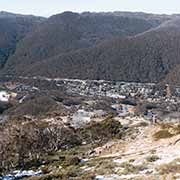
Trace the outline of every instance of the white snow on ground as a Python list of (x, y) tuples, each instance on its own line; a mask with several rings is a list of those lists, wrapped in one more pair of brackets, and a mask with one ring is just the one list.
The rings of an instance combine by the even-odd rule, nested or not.
[(135, 178), (141, 176), (138, 174), (130, 174), (126, 175), (120, 175), (122, 176), (117, 175), (105, 176), (99, 176), (101, 175), (97, 176), (96, 175), (96, 180), (114, 180), (119, 179), (117, 180), (122, 179), (128, 179)]
[(157, 149), (157, 152), (156, 153), (160, 159), (154, 162), (154, 164), (158, 165), (171, 163), (172, 162), (176, 159), (180, 158), (180, 147), (177, 147), (176, 145), (176, 147), (172, 145), (173, 146), (167, 146), (162, 149), (162, 148)]
[(120, 164), (127, 162), (127, 160), (123, 159), (116, 159), (112, 161), (115, 163)]
[(126, 99), (126, 96), (115, 93), (111, 93), (109, 91), (106, 95), (107, 97), (116, 98), (114, 99), (118, 98), (122, 99)]
[(10, 97), (10, 95), (5, 91), (0, 91), (0, 101), (4, 102), (8, 102)]
[(92, 121), (92, 118), (100, 117), (104, 115), (105, 113), (105, 112), (101, 110), (97, 110), (89, 112), (90, 111), (85, 111), (84, 109), (80, 109), (75, 113), (73, 114), (71, 123), (73, 127), (74, 126), (76, 128), (80, 127)]
[(41, 171), (34, 172), (36, 171), (31, 170), (25, 171), (27, 170), (22, 171), (19, 170), (15, 171), (11, 174), (9, 174), (6, 176), (1, 177), (0, 175), (0, 179), (5, 180), (6, 180), (21, 179), (25, 177), (39, 176), (43, 174), (42, 173)]
[(23, 102), (26, 98), (28, 96), (23, 96), (19, 101), (19, 103), (23, 103)]
[(35, 172), (31, 170), (27, 171), (16, 171), (16, 173), (14, 177), (19, 178), (27, 176), (36, 176), (41, 174), (42, 172), (41, 171)]
[(91, 121), (91, 117), (95, 114), (92, 112), (88, 112), (84, 110), (80, 109), (82, 110), (78, 110), (72, 117), (72, 125), (77, 128), (81, 126), (90, 122)]

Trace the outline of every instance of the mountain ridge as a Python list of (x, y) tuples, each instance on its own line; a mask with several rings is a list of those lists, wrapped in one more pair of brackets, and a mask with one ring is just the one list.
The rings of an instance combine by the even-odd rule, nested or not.
[(88, 12), (78, 13), (68, 11), (63, 13), (51, 16), (38, 24), (36, 28), (26, 34), (24, 38), (17, 43), (17, 47), (15, 52), (7, 61), (2, 71), (2, 75), (25, 75), (55, 77), (65, 78), (94, 79), (117, 80), (141, 82), (160, 82), (175, 66), (180, 63), (178, 59), (179, 44), (180, 30), (179, 32), (180, 22), (180, 15), (160, 15), (141, 13), (122, 12), (102, 13), (92, 13)]

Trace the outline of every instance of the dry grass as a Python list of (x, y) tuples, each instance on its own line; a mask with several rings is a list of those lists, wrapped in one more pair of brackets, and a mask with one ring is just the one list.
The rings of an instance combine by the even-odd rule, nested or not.
[(121, 168), (124, 168), (117, 173), (121, 175), (134, 174), (138, 174), (139, 172), (144, 170), (147, 169), (146, 165), (145, 164), (143, 165), (136, 165), (136, 166), (129, 163), (123, 163), (121, 166)]
[(175, 135), (171, 134), (168, 130), (161, 130), (153, 134), (153, 138), (156, 140), (164, 139), (173, 137)]
[(179, 165), (174, 162), (168, 164), (164, 164), (158, 167), (157, 170), (161, 175), (165, 175), (170, 174), (180, 173), (180, 165)]
[(180, 127), (179, 123), (178, 126), (176, 123), (176, 125), (169, 123), (164, 124), (163, 122), (163, 124), (159, 124), (160, 130), (157, 132), (153, 134), (153, 138), (156, 140), (164, 139), (173, 137), (174, 136), (179, 135), (180, 133)]

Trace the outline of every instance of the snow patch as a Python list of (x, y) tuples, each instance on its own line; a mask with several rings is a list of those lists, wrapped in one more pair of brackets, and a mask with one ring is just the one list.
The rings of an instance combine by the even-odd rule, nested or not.
[(5, 91), (0, 91), (0, 101), (4, 102), (8, 102), (10, 97), (10, 95)]

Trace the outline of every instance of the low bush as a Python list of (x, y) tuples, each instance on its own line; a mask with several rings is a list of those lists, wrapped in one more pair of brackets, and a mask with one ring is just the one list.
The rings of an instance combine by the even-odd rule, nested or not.
[(52, 110), (56, 109), (57, 105), (56, 101), (46, 96), (41, 96), (34, 99), (29, 100), (17, 106), (10, 108), (7, 112), (7, 114), (12, 116), (15, 115), (20, 117), (25, 115), (36, 116), (44, 116), (49, 112), (54, 111)]
[(136, 165), (136, 166), (129, 163), (123, 163), (121, 167), (124, 168), (120, 174), (126, 174), (124, 175), (132, 173), (136, 174), (139, 173), (139, 172), (144, 170), (148, 168), (144, 165)]
[(108, 118), (100, 122), (92, 122), (83, 128), (82, 128), (78, 130), (81, 138), (85, 141), (89, 143), (95, 142), (98, 141), (102, 141), (100, 142), (106, 141), (110, 139), (116, 138), (120, 139), (122, 137), (123, 133), (123, 127), (120, 122), (119, 122), (115, 120), (111, 117), (108, 117)]
[(172, 134), (167, 130), (161, 130), (153, 134), (153, 138), (156, 140), (168, 138), (170, 138), (174, 135)]
[(154, 162), (158, 160), (159, 158), (159, 157), (155, 155), (151, 155), (146, 158), (147, 162)]

